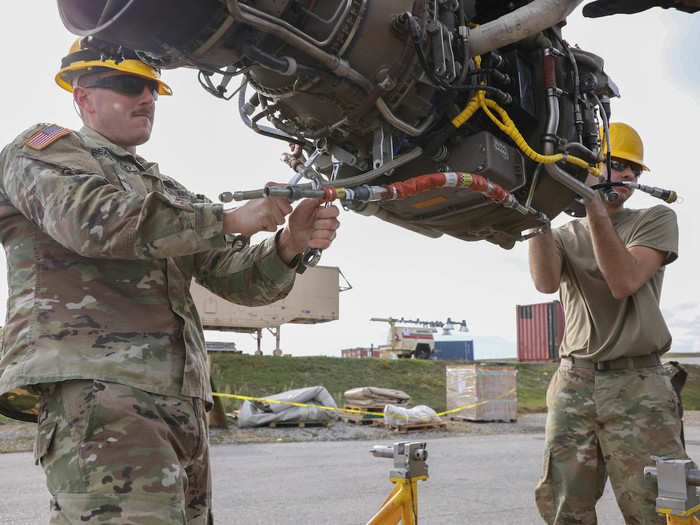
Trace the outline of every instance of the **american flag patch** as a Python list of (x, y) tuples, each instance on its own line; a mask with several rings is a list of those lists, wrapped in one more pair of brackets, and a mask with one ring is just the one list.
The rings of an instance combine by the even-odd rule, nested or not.
[(66, 135), (71, 133), (71, 131), (57, 125), (53, 124), (44, 128), (25, 141), (24, 144), (36, 150), (42, 150), (58, 139)]

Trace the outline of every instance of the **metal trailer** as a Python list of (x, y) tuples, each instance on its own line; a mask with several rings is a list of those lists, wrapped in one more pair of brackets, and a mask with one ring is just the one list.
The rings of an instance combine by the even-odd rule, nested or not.
[(258, 338), (256, 355), (262, 354), (261, 343), (263, 329), (267, 329), (275, 335), (276, 341), (275, 355), (281, 355), (280, 342), (280, 326), (287, 323), (304, 324), (313, 324), (337, 320), (339, 316), (339, 279), (340, 271), (338, 267), (318, 266), (308, 268), (303, 274), (297, 275), (293, 288), (287, 297), (265, 306), (251, 307), (242, 306), (228, 301), (212, 293), (194, 281), (190, 290), (204, 329), (208, 330), (229, 331), (248, 333), (257, 333)]
[(557, 361), (559, 348), (564, 334), (565, 322), (563, 309), (559, 301), (552, 302), (526, 305), (516, 305), (517, 339), (517, 352), (519, 361)]
[(346, 358), (377, 358), (381, 357), (381, 353), (379, 349), (375, 348), (352, 348), (348, 349), (341, 349), (341, 357)]
[(435, 348), (433, 353), (430, 359), (449, 360), (474, 361), (474, 340), (448, 341), (439, 341), (435, 341)]

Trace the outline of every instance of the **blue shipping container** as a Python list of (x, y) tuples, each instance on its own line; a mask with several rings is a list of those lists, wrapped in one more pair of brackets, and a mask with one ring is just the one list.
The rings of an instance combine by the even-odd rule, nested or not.
[(474, 344), (473, 340), (466, 340), (462, 341), (435, 341), (435, 349), (430, 359), (474, 361)]

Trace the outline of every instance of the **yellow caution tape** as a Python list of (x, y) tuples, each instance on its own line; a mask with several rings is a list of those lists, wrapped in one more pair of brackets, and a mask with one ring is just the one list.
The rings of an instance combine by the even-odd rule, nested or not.
[[(270, 399), (214, 392), (213, 396), (218, 397), (260, 402), (302, 407), (311, 407), (324, 410), (350, 413), (366, 415), (384, 416), (384, 413), (326, 406), (300, 403)], [(515, 387), (492, 399), (479, 402), (469, 405), (446, 411), (437, 414), (432, 417), (438, 417), (483, 405), (503, 398), (516, 391), (516, 389)], [(413, 416), (397, 414), (392, 414), (392, 417), (401, 417), (408, 418)]]
[(463, 410), (468, 409), (487, 404), (487, 403), (501, 399), (516, 391), (516, 387), (514, 387), (509, 390), (498, 396), (492, 399), (479, 402), (466, 406), (446, 411), (437, 414), (437, 416), (441, 416), (458, 412)]

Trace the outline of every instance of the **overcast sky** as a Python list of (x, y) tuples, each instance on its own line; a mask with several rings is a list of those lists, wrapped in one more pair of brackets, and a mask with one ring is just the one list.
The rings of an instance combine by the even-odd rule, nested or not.
[[(342, 212), (340, 233), (333, 247), (323, 254), (323, 265), (339, 266), (354, 288), (340, 295), (340, 321), (314, 326), (285, 325), (282, 330), (282, 350), (293, 355), (339, 355), (342, 348), (384, 343), (387, 325), (369, 322), (371, 316), (419, 317), (426, 320), (465, 319), (474, 335), (501, 337), (510, 342), (515, 356), (515, 305), (551, 301), (559, 296), (537, 293), (530, 281), (525, 243), (507, 251), (484, 242), (468, 243), (445, 236), (432, 240), (375, 219)], [(646, 164), (653, 170), (641, 182), (676, 189), (685, 202), (671, 205), (678, 215), (680, 230), (680, 258), (667, 270), (661, 305), (674, 338), (674, 351), (700, 351), (699, 221), (698, 124), (700, 120), (700, 66), (696, 56), (700, 45), (700, 16), (656, 9), (634, 16), (620, 15), (601, 20), (582, 19), (579, 8), (570, 18), (563, 36), (570, 42), (605, 58), (607, 72), (619, 86), (623, 97), (613, 102), (613, 120), (628, 122), (642, 134), (646, 149)], [(160, 164), (161, 171), (215, 200), (221, 191), (259, 188), (268, 180), (287, 181), (292, 174), (279, 160), (285, 144), (253, 134), (240, 122), (235, 104), (215, 99), (200, 88), (192, 69), (163, 72), (176, 96), (159, 98), (153, 137), (138, 153)], [(23, 130), (38, 122), (56, 123), (73, 129), (81, 126), (68, 94), (52, 80), (74, 38), (62, 27), (54, 1), (37, 2), (4, 2), (0, 10), (2, 63), (0, 144), (8, 143)], [(255, 343), (251, 336), (208, 332), (208, 340), (233, 340), (245, 351), (254, 351)], [(637, 193), (629, 203), (630, 207), (646, 207), (661, 202)], [(6, 280), (0, 280), (0, 315), (5, 318)], [(263, 347), (266, 354), (274, 349), (274, 338), (266, 336)], [(564, 214), (554, 222), (558, 225), (570, 220)], [(4, 253), (0, 262), (0, 272), (5, 273)]]

